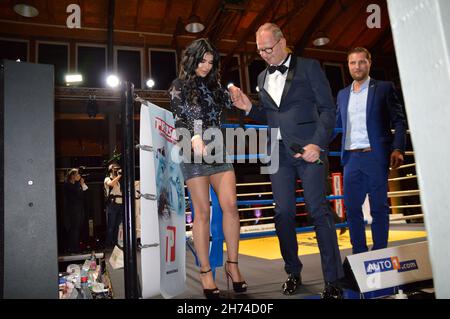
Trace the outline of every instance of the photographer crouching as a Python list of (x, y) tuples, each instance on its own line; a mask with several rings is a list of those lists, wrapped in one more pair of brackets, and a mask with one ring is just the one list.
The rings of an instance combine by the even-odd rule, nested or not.
[(123, 217), (123, 201), (121, 189), (120, 184), (120, 180), (122, 176), (122, 171), (120, 165), (116, 164), (111, 164), (108, 168), (108, 172), (109, 176), (106, 177), (104, 181), (105, 194), (106, 198), (107, 226), (106, 239), (105, 244), (106, 248), (113, 248), (118, 242), (118, 236), (119, 226), (122, 221)]

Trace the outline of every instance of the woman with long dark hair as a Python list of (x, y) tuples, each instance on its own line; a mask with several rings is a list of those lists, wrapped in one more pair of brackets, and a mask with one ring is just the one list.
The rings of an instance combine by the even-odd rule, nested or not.
[[(239, 271), (238, 264), (238, 251), (240, 231), (240, 222), (236, 202), (236, 180), (232, 163), (226, 163), (223, 143), (212, 143), (213, 139), (201, 132), (215, 130), (220, 135), (221, 115), (224, 108), (231, 108), (231, 102), (229, 94), (220, 84), (219, 66), (220, 56), (214, 46), (205, 39), (199, 39), (192, 42), (186, 49), (181, 61), (179, 77), (173, 81), (170, 91), (172, 110), (175, 116), (176, 126), (178, 135), (184, 131), (181, 143), (188, 143), (190, 147), (181, 164), (181, 169), (190, 194), (195, 214), (193, 225), (193, 238), (195, 247), (200, 263), (200, 277), (204, 294), (209, 299), (219, 298), (219, 290), (214, 281), (209, 260), (210, 213), (209, 188), (211, 184), (218, 197), (223, 214), (223, 230), (227, 247), (228, 260), (225, 265), (227, 280), (231, 279), (235, 293), (247, 291), (247, 285)], [(206, 160), (211, 150), (207, 147), (214, 144), (215, 157), (211, 160)]]

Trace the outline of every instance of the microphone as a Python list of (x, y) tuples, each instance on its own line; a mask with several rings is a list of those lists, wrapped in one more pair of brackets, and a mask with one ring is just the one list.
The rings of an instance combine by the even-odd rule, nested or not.
[[(305, 150), (304, 149), (303, 147), (296, 143), (292, 143), (294, 144), (291, 144), (290, 148), (293, 152), (297, 154), (298, 153), (303, 154)], [(313, 162), (314, 164), (323, 165), (323, 161), (319, 159), (316, 160), (318, 161)]]

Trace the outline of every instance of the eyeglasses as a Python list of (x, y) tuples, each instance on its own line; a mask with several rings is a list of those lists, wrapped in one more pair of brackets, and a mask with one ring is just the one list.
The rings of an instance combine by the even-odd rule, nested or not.
[(282, 40), (280, 38), (272, 47), (263, 49), (257, 49), (257, 53), (261, 55), (263, 51), (264, 52), (267, 54), (271, 54), (273, 52), (273, 48)]

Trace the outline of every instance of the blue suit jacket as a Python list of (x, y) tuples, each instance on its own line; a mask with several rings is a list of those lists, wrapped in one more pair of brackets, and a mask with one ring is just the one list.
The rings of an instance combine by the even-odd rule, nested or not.
[(327, 79), (317, 60), (308, 59), (292, 56), (286, 81), (279, 108), (269, 94), (264, 88), (265, 79), (267, 75), (267, 69), (259, 74), (258, 78), (259, 96), (260, 105), (253, 105), (251, 110), (249, 116), (259, 122), (268, 124), (269, 128), (280, 128), (283, 143), (288, 151), (293, 154), (289, 147), (292, 143), (296, 143), (302, 146), (309, 144), (315, 144), (326, 150), (328, 148), (335, 122), (335, 107), (330, 87)]
[[(402, 108), (392, 83), (384, 81), (379, 81), (371, 79), (369, 84), (369, 88), (367, 101), (366, 120), (369, 141), (373, 152), (382, 165), (389, 166), (390, 154), (395, 148), (403, 152), (405, 148), (406, 138), (406, 123)], [(351, 85), (339, 91), (337, 98), (337, 108), (336, 127), (343, 128), (341, 148), (341, 155), (342, 165), (346, 164), (348, 160), (349, 152), (345, 150), (348, 107), (350, 95)], [(395, 133), (392, 135), (391, 128), (395, 129)]]

